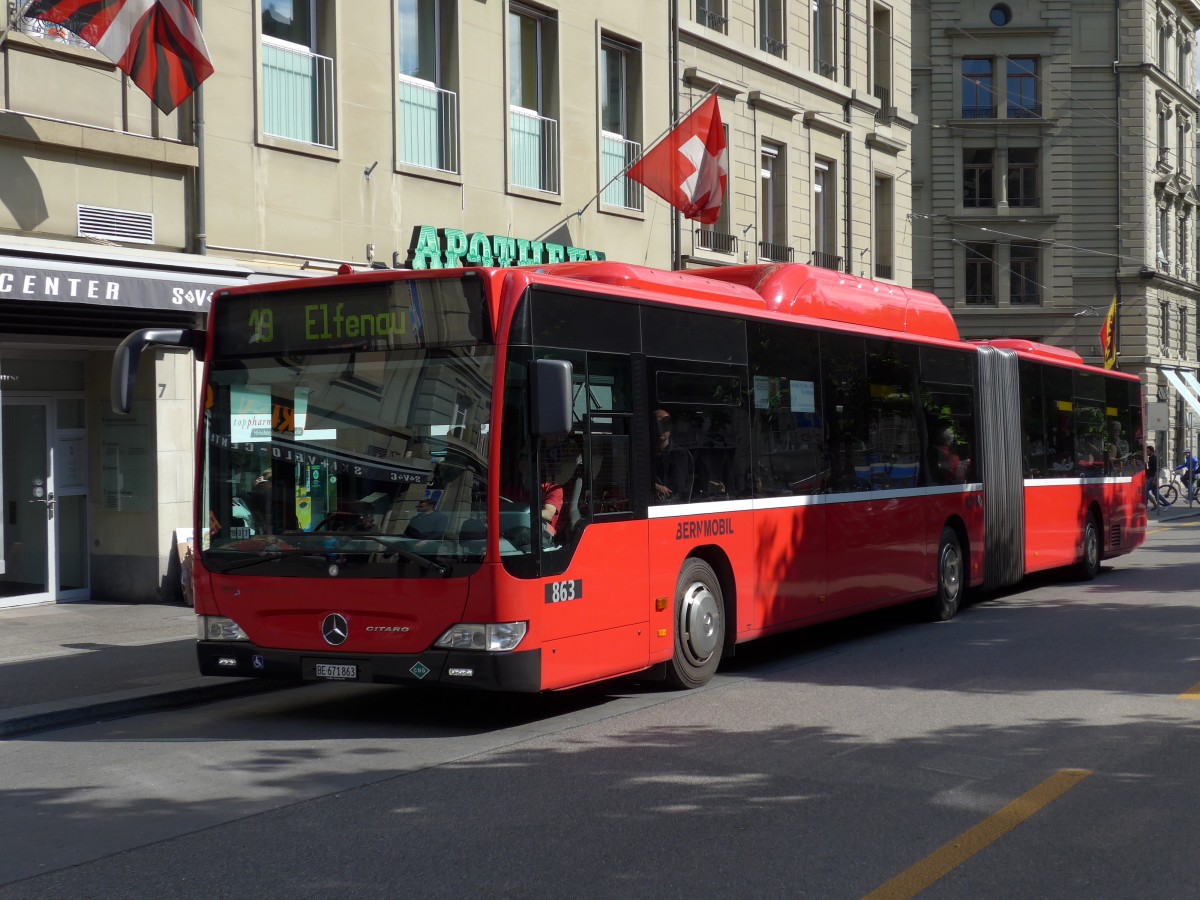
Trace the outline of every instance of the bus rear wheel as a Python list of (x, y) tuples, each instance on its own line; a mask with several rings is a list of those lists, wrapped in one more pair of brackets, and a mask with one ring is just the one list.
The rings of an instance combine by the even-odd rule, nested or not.
[(1096, 517), (1093, 513), (1087, 517), (1082, 536), (1082, 554), (1077, 566), (1077, 571), (1080, 578), (1087, 581), (1095, 579), (1100, 572), (1101, 551), (1100, 532)]
[(674, 605), (674, 654), (667, 667), (667, 679), (675, 688), (686, 689), (700, 687), (711, 679), (721, 659), (725, 637), (725, 623), (723, 593), (718, 579), (710, 566), (700, 559), (689, 558), (684, 564), (678, 577)]
[(945, 526), (940, 538), (937, 561), (937, 593), (933, 599), (932, 612), (935, 619), (939, 621), (947, 621), (953, 618), (961, 607), (964, 588), (964, 567), (961, 545), (957, 534), (953, 528)]

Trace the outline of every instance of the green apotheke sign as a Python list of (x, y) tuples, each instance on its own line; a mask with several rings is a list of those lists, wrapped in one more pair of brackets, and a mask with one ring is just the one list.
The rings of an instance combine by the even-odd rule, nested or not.
[(415, 229), (408, 266), (416, 270), (479, 266), (488, 267), (529, 266), (566, 262), (603, 260), (607, 257), (603, 252), (568, 246), (557, 243), (487, 234), (480, 232), (471, 233), (451, 228), (438, 229), (432, 226), (420, 226)]

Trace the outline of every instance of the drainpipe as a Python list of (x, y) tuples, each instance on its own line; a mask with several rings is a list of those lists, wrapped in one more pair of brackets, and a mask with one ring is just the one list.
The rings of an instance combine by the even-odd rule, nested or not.
[[(679, 53), (680, 49), (679, 28), (679, 4), (683, 0), (671, 0), (668, 4), (669, 16), (669, 29), (671, 37), (671, 58), (669, 75), (671, 82), (669, 92), (669, 124), (673, 128), (677, 122), (679, 111)], [(670, 240), (671, 270), (681, 269), (681, 249), (680, 212), (672, 206), (671, 212), (672, 220)]]
[[(203, 90), (202, 85), (193, 93), (194, 129), (194, 138), (197, 149), (197, 165), (193, 178), (193, 186), (195, 209), (194, 219), (195, 229), (193, 244), (195, 253), (202, 256), (207, 254), (205, 187), (204, 118)], [(193, 7), (198, 24), (201, 18), (201, 0), (195, 0)]]

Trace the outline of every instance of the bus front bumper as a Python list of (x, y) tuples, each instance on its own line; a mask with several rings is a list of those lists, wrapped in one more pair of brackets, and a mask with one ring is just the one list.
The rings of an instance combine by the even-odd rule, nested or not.
[(293, 681), (332, 681), (395, 684), (422, 684), (517, 692), (536, 692), (541, 690), (541, 649), (504, 653), (431, 650), (417, 654), (389, 654), (385, 655), (320, 653), (262, 648), (245, 642), (217, 641), (198, 641), (197, 652), (200, 671), (202, 675), (260, 678)]

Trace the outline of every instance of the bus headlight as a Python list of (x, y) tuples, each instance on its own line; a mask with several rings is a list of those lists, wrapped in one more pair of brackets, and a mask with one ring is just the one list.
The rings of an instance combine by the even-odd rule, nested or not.
[(249, 640), (248, 637), (236, 622), (229, 618), (217, 616), (198, 616), (198, 640), (227, 641)]
[(472, 624), (464, 623), (453, 626), (440, 637), (434, 646), (442, 649), (506, 651), (515, 649), (525, 637), (527, 630), (527, 622), (511, 622), (507, 623)]

